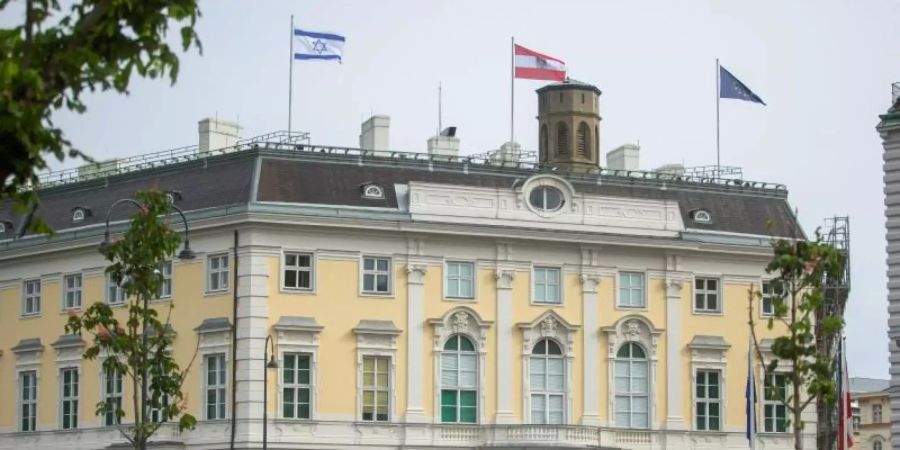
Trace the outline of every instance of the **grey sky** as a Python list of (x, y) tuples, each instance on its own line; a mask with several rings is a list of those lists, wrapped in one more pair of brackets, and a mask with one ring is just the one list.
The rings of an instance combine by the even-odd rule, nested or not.
[[(75, 144), (97, 158), (121, 157), (197, 143), (196, 120), (214, 114), (241, 122), (246, 137), (286, 127), (289, 15), (295, 14), (295, 25), (311, 30), (339, 32), (347, 37), (344, 63), (297, 63), (294, 68), (294, 128), (311, 132), (313, 143), (356, 146), (360, 121), (374, 112), (392, 116), (391, 143), (396, 150), (422, 151), (436, 127), (436, 88), (439, 80), (444, 85), (444, 125), (458, 125), (464, 155), (494, 149), (509, 138), (510, 35), (521, 44), (567, 61), (571, 77), (601, 87), (601, 152), (640, 139), (642, 167), (648, 169), (672, 162), (696, 165), (715, 164), (715, 58), (764, 99), (769, 107), (729, 99), (721, 102), (722, 164), (742, 166), (747, 179), (787, 183), (806, 230), (811, 233), (827, 215), (851, 215), (853, 287), (847, 327), (851, 376), (887, 377), (885, 246), (880, 141), (873, 127), (889, 105), (889, 83), (900, 79), (900, 2), (884, 0), (848, 1), (458, 1), (202, 1), (203, 16), (198, 27), (205, 48), (202, 57), (193, 52), (183, 58), (180, 80), (173, 88), (163, 81), (134, 83), (130, 97), (105, 94), (91, 96), (86, 116), (59, 115), (58, 121)], [(516, 85), (516, 137), (527, 148), (536, 149), (536, 90), (542, 82), (519, 80)], [(0, 21), (5, 25), (18, 19), (10, 9)]]

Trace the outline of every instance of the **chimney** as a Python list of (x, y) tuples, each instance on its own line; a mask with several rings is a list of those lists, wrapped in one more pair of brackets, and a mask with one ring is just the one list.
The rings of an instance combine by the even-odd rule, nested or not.
[(452, 126), (444, 129), (439, 135), (431, 137), (427, 141), (427, 151), (429, 155), (440, 156), (449, 156), (454, 157), (459, 155), (460, 140), (456, 135), (456, 126)]
[(204, 152), (232, 147), (236, 145), (237, 141), (241, 139), (240, 134), (241, 127), (238, 123), (232, 122), (217, 118), (209, 117), (198, 122), (199, 140), (199, 151)]
[(639, 170), (639, 156), (640, 146), (633, 144), (624, 144), (607, 153), (607, 167), (605, 168), (616, 170)]
[(366, 150), (385, 151), (389, 150), (389, 135), (390, 117), (386, 115), (374, 115), (361, 124), (361, 132), (359, 138), (359, 144), (360, 148)]

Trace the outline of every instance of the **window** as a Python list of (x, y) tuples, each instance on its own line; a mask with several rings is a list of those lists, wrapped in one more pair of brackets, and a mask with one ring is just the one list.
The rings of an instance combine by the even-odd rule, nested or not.
[(447, 271), (446, 280), (446, 296), (453, 298), (474, 298), (474, 264), (467, 262), (446, 262)]
[(74, 274), (72, 275), (68, 275), (64, 277), (64, 304), (63, 306), (65, 310), (80, 309), (82, 305), (82, 274)]
[(700, 312), (721, 312), (721, 305), (719, 299), (719, 280), (711, 278), (696, 278), (694, 291), (695, 299), (695, 311)]
[(208, 277), (207, 290), (210, 292), (221, 291), (225, 291), (228, 289), (229, 267), (229, 258), (227, 254), (209, 256), (207, 266)]
[(32, 370), (19, 373), (19, 386), (21, 390), (20, 405), (20, 425), (19, 430), (25, 432), (36, 431), (37, 399), (37, 372)]
[[(153, 423), (162, 423), (168, 421), (169, 418), (168, 413), (165, 408), (167, 408), (169, 404), (168, 397), (167, 395), (163, 395), (159, 400), (159, 407), (156, 407), (151, 403), (148, 405), (150, 414), (150, 421)], [(152, 382), (152, 374), (151, 376), (151, 384)]]
[(691, 211), (690, 215), (694, 222), (697, 223), (707, 224), (711, 223), (711, 215), (708, 211), (701, 209)]
[(24, 281), (23, 315), (36, 315), (41, 313), (41, 281), (39, 280)]
[(294, 290), (312, 290), (312, 255), (307, 253), (284, 253), (283, 281), (283, 285), (285, 289)]
[(307, 354), (284, 353), (283, 384), (283, 418), (304, 419), (311, 419), (311, 356)]
[(160, 274), (162, 277), (158, 298), (169, 298), (172, 296), (173, 276), (173, 265), (172, 261), (163, 261), (160, 267)]
[(535, 209), (546, 212), (558, 211), (565, 203), (565, 199), (562, 192), (554, 187), (550, 186), (539, 186), (533, 189), (532, 189), (529, 195), (529, 204)]
[(635, 307), (640, 308), (645, 306), (644, 293), (644, 274), (639, 272), (621, 272), (619, 275), (619, 291), (618, 306), (625, 307)]
[(618, 350), (615, 364), (615, 423), (616, 427), (635, 428), (647, 428), (649, 424), (649, 401), (648, 362), (643, 349), (637, 343), (626, 343)]
[(61, 428), (64, 430), (78, 428), (79, 392), (79, 377), (77, 368), (65, 368), (61, 370)]
[(205, 379), (205, 394), (206, 416), (206, 420), (217, 420), (226, 418), (226, 390), (227, 380), (224, 354), (205, 355), (206, 365), (205, 370), (206, 374)]
[(556, 126), (557, 142), (557, 154), (561, 156), (569, 154), (568, 127), (564, 122), (558, 122)]
[(85, 213), (84, 209), (78, 208), (76, 208), (73, 212), (72, 218), (72, 222), (76, 223), (79, 222), (83, 221), (85, 218)]
[(700, 431), (719, 431), (721, 419), (721, 401), (720, 397), (721, 387), (721, 381), (720, 372), (716, 370), (699, 370), (696, 372), (695, 391), (695, 401), (696, 429)]
[(363, 198), (381, 199), (385, 198), (384, 197), (384, 189), (380, 186), (376, 184), (368, 184), (363, 187)]
[(369, 294), (390, 294), (390, 274), (391, 260), (388, 258), (365, 257), (363, 260), (363, 292)]
[(882, 405), (878, 404), (874, 404), (872, 407), (872, 422), (875, 423), (882, 423)]
[(529, 367), (530, 371), (531, 413), (531, 423), (538, 424), (563, 424), (564, 420), (565, 390), (564, 361), (561, 349), (555, 341), (548, 339), (540, 339), (533, 349)]
[(764, 432), (787, 432), (787, 414), (786, 407), (779, 399), (787, 399), (787, 376), (784, 374), (777, 373), (770, 375), (766, 375), (764, 382), (764, 397), (763, 401), (764, 415)]
[(466, 337), (458, 334), (450, 337), (444, 345), (444, 350), (441, 356), (441, 421), (445, 423), (477, 423), (477, 356), (473, 342)]
[(880, 441), (874, 441), (873, 444), (873, 450), (881, 450), (883, 449), (882, 442)]
[(577, 149), (579, 156), (586, 158), (590, 158), (591, 152), (591, 138), (590, 127), (584, 122), (580, 122), (577, 134)]
[(556, 268), (538, 267), (534, 267), (534, 302), (546, 304), (561, 304), (560, 285), (560, 269)]
[(390, 401), (390, 390), (389, 375), (390, 357), (363, 356), (362, 408), (362, 421), (375, 421), (384, 422), (389, 421)]
[(104, 415), (104, 423), (107, 427), (120, 423), (116, 411), (123, 409), (122, 408), (123, 382), (122, 373), (113, 369), (104, 369), (104, 387), (103, 391), (106, 405), (106, 409)]
[(109, 276), (107, 276), (107, 303), (110, 305), (120, 305), (125, 303), (126, 297), (126, 293), (124, 288), (119, 285)]
[(779, 303), (783, 301), (783, 291), (779, 282), (773, 281), (766, 281), (762, 283), (761, 302), (761, 313), (764, 315), (774, 315), (775, 311), (776, 303)]

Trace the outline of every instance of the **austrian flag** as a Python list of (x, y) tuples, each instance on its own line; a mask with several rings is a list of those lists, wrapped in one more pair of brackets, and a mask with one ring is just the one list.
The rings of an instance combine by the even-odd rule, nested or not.
[(558, 59), (526, 48), (516, 44), (514, 46), (515, 74), (515, 78), (564, 81), (566, 77), (566, 67), (564, 62)]

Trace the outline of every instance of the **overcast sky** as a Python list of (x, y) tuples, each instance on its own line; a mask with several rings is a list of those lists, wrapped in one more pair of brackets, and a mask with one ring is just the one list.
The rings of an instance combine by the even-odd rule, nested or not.
[[(572, 78), (595, 84), (601, 89), (601, 149), (603, 153), (623, 143), (640, 141), (642, 169), (680, 161), (688, 166), (715, 164), (715, 58), (760, 96), (769, 106), (724, 99), (721, 104), (722, 164), (741, 166), (747, 179), (786, 183), (806, 231), (811, 232), (831, 215), (851, 216), (853, 288), (847, 318), (851, 376), (888, 378), (888, 365), (884, 223), (880, 140), (874, 128), (890, 101), (890, 83), (900, 79), (900, 2), (884, 0), (848, 1), (421, 1), (206, 1), (200, 1), (203, 15), (197, 27), (204, 46), (202, 57), (193, 51), (183, 57), (180, 78), (174, 87), (163, 81), (136, 81), (129, 96), (91, 95), (85, 116), (59, 115), (57, 121), (77, 146), (100, 160), (195, 144), (199, 118), (216, 115), (241, 122), (245, 137), (286, 128), (290, 15), (294, 13), (296, 26), (315, 31), (333, 31), (347, 36), (344, 63), (299, 63), (294, 65), (294, 129), (311, 132), (313, 144), (357, 146), (360, 122), (374, 112), (391, 115), (391, 147), (399, 151), (425, 151), (425, 141), (437, 128), (437, 84), (443, 82), (443, 125), (457, 125), (463, 154), (493, 150), (509, 138), (510, 40), (567, 61)], [(536, 149), (536, 81), (520, 80), (516, 84), (516, 138), (527, 148)], [(12, 7), (0, 19), (3, 26), (22, 20)]]

